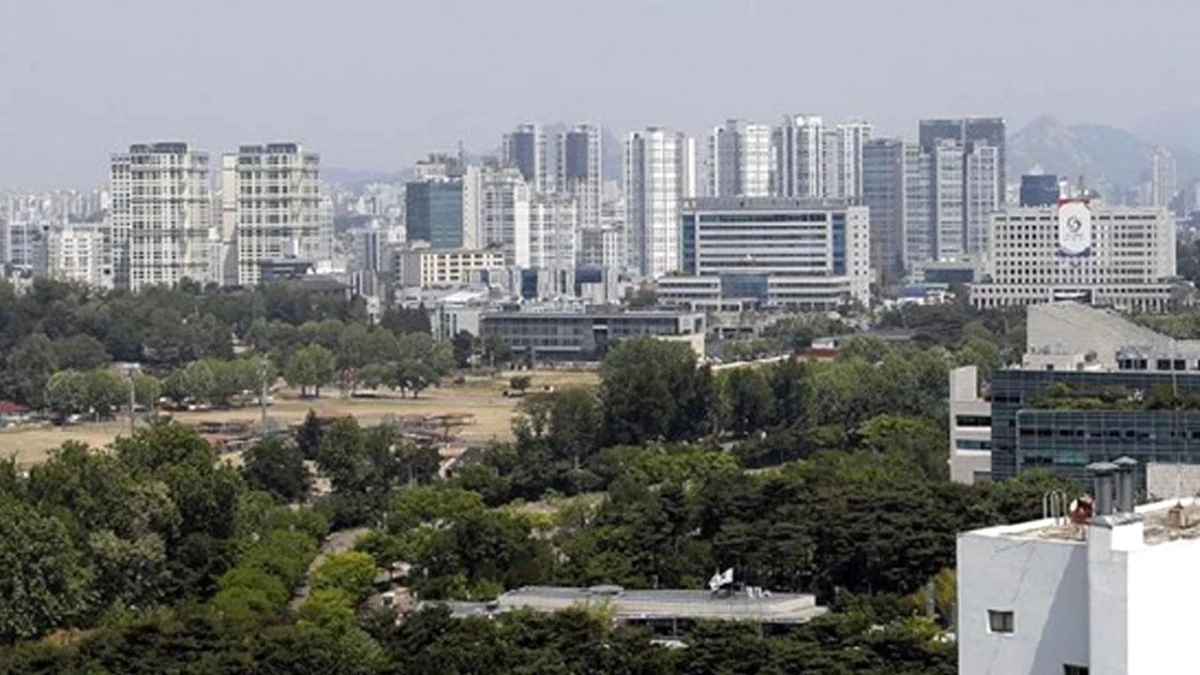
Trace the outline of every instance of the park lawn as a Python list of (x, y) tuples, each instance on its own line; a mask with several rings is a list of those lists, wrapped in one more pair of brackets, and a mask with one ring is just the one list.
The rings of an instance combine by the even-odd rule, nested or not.
[[(378, 398), (343, 398), (335, 387), (323, 388), (321, 399), (299, 399), (294, 392), (284, 391), (277, 396), (268, 413), (273, 422), (289, 423), (302, 420), (310, 409), (323, 416), (353, 416), (366, 426), (377, 424), (389, 415), (433, 415), (449, 413), (469, 413), (475, 415), (475, 423), (461, 428), (458, 438), (471, 443), (510, 439), (511, 435), (511, 419), (519, 399), (503, 396), (513, 372), (496, 377), (468, 377), (463, 384), (451, 384), (426, 390), (416, 399), (400, 397), (396, 392), (381, 391)], [(48, 427), (0, 431), (0, 457), (16, 456), (18, 464), (26, 466), (44, 461), (50, 451), (71, 440), (83, 442), (96, 447), (106, 446), (119, 435), (129, 433), (127, 419), (59, 427)], [(204, 422), (257, 422), (260, 418), (259, 408), (247, 407), (241, 409), (170, 413), (173, 418), (189, 424)], [(530, 392), (547, 387), (590, 385), (598, 381), (595, 373), (572, 371), (534, 371)]]

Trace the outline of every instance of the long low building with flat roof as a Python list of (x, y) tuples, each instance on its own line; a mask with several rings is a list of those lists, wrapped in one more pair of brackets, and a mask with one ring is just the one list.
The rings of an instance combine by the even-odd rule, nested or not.
[(496, 334), (504, 338), (518, 357), (527, 357), (537, 361), (600, 361), (609, 346), (622, 340), (644, 336), (686, 342), (701, 357), (704, 353), (706, 319), (704, 313), (685, 311), (585, 311), (573, 312), (521, 311), (484, 312), (480, 317), (480, 336)]
[(598, 586), (587, 588), (547, 586), (527, 586), (507, 592), (491, 603), (447, 603), (455, 617), (488, 616), (498, 613), (526, 609), (542, 612), (553, 612), (580, 607), (605, 607), (617, 623), (640, 623), (712, 621), (746, 621), (763, 624), (794, 624), (805, 623), (827, 612), (827, 608), (817, 605), (813, 594), (773, 593), (752, 588), (714, 592), (707, 590), (626, 590), (618, 586)]

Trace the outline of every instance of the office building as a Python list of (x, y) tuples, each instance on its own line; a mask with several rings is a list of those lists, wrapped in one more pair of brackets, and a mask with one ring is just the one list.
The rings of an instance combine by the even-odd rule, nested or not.
[(557, 185), (558, 191), (574, 199), (578, 204), (580, 228), (600, 227), (603, 185), (602, 132), (598, 125), (587, 124), (575, 126), (558, 136), (559, 153)]
[(410, 248), (396, 250), (393, 266), (404, 288), (429, 288), (455, 286), (472, 282), (481, 274), (503, 269), (506, 263), (503, 252), (496, 250), (460, 249), (444, 250), (424, 248)]
[(463, 201), (463, 183), (461, 177), (431, 176), (421, 180), (407, 182), (405, 193), (405, 208), (406, 242), (424, 241), (436, 249), (453, 249), (462, 248), (464, 243)]
[(870, 230), (870, 265), (880, 281), (887, 283), (898, 281), (904, 274), (904, 247), (906, 200), (906, 143), (900, 139), (875, 138), (865, 143), (863, 147), (863, 175), (862, 204), (869, 208)]
[(580, 215), (578, 203), (574, 198), (556, 195), (538, 195), (531, 200), (529, 211), (529, 256), (528, 267), (543, 270), (573, 271), (577, 263)]
[(1176, 174), (1177, 170), (1176, 162), (1170, 151), (1164, 148), (1158, 148), (1153, 152), (1151, 167), (1151, 194), (1149, 202), (1150, 206), (1169, 208), (1177, 192)]
[(502, 161), (505, 166), (516, 168), (530, 188), (536, 192), (554, 192), (555, 173), (550, 165), (551, 155), (546, 132), (540, 124), (520, 124), (511, 132), (502, 137)]
[(825, 198), (840, 199), (857, 199), (863, 196), (863, 154), (865, 145), (870, 139), (874, 128), (864, 120), (853, 120), (833, 127), (824, 129), (821, 135), (822, 142), (821, 157), (821, 196)]
[(1030, 174), (1022, 176), (1019, 193), (1019, 207), (1048, 207), (1056, 205), (1061, 195), (1058, 176), (1053, 174)]
[(1192, 632), (1188, 618), (1200, 600), (1200, 586), (1191, 582), (1188, 573), (1200, 564), (1200, 503), (1188, 496), (1136, 507), (1130, 473), (1137, 463), (1117, 455), (1091, 466), (1092, 497), (1063, 493), (1048, 495), (1045, 519), (959, 533), (956, 548), (957, 581), (955, 635), (958, 648), (958, 673), (965, 675), (1016, 673), (1067, 675), (1185, 675), (1197, 671), (1188, 649)]
[(38, 277), (46, 275), (48, 266), (47, 255), (47, 241), (50, 230), (54, 227), (49, 222), (39, 219), (34, 220), (20, 218), (12, 220), (0, 220), (0, 262), (7, 271)]
[(994, 307), (1068, 300), (1140, 311), (1160, 311), (1186, 299), (1174, 278), (1176, 274), (1176, 230), (1174, 218), (1165, 208), (1118, 207), (1087, 200), (1069, 200), (1053, 207), (1011, 208), (992, 216), (992, 235), (985, 264), (985, 282), (970, 286), (971, 303), (978, 307)]
[(714, 128), (709, 138), (706, 184), (706, 196), (715, 197), (764, 197), (770, 195), (772, 166), (771, 157), (771, 129), (769, 125), (749, 124), (732, 118), (722, 126)]
[(48, 276), (57, 280), (77, 283), (99, 289), (111, 288), (112, 276), (106, 274), (104, 241), (105, 237), (104, 227), (98, 223), (62, 224), (49, 229), (46, 242)]
[(556, 361), (600, 361), (611, 343), (638, 336), (652, 336), (662, 339), (685, 342), (699, 355), (704, 354), (705, 316), (702, 312), (672, 311), (634, 312), (555, 312), (530, 310), (526, 311), (487, 311), (480, 316), (480, 331), (482, 336), (497, 334), (504, 338), (518, 358), (528, 358), (535, 362)]
[[(681, 222), (682, 240), (681, 275), (661, 278), (658, 284), (659, 299), (663, 302), (713, 307), (736, 299), (767, 307), (787, 307), (799, 309), (835, 309), (851, 302), (869, 306), (871, 277), (868, 208), (848, 205), (844, 200), (815, 200), (770, 197), (762, 198), (702, 198), (683, 201)], [(702, 303), (696, 303), (697, 292), (707, 288), (709, 294)]]
[(626, 227), (629, 237), (631, 262), (641, 275), (657, 278), (679, 269), (679, 201), (695, 194), (695, 150), (693, 140), (680, 133), (674, 133), (658, 127), (651, 127), (644, 131), (631, 133), (626, 141), (625, 170)]
[(524, 267), (530, 266), (530, 220), (531, 190), (519, 171), (513, 168), (506, 168), (491, 172), (484, 178), (482, 190), (482, 247), (499, 250), (504, 254), (506, 265)]
[(212, 206), (209, 183), (209, 155), (178, 141), (131, 145), (128, 152), (112, 155), (109, 187), (112, 197), (105, 243), (106, 268), (110, 271), (117, 288), (136, 291), (149, 285), (173, 285), (186, 278), (202, 281), (208, 273), (207, 242)]
[(962, 146), (968, 155), (976, 145), (986, 145), (997, 149), (998, 180), (1002, 195), (1007, 182), (1006, 169), (1006, 126), (1003, 118), (961, 118), (957, 119), (936, 119), (920, 120), (918, 145), (927, 152), (932, 151), (946, 140)]
[(905, 149), (905, 183), (904, 266), (910, 270), (923, 262), (951, 260), (965, 256), (982, 254), (988, 251), (990, 215), (1002, 206), (1003, 194), (1001, 179), (1002, 153), (1000, 148), (978, 141), (968, 146), (953, 140), (940, 140), (931, 148), (919, 145), (908, 145)]
[(321, 264), (333, 259), (333, 242), (331, 206), (322, 202), (319, 173), (319, 155), (303, 149), (299, 144), (286, 142), (240, 146), (235, 158), (229, 158), (235, 168), (230, 172), (223, 171), (222, 178), (232, 178), (233, 183), (222, 185), (222, 195), (236, 195), (236, 252), (238, 285), (251, 286), (261, 282), (263, 264), (281, 260), (294, 260)]

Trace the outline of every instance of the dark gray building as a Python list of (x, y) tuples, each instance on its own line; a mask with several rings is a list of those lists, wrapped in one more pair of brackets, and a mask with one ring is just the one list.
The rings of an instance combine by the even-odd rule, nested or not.
[(406, 184), (405, 204), (406, 232), (408, 241), (426, 241), (435, 249), (458, 249), (464, 246), (463, 184), (461, 179), (453, 178), (434, 177), (419, 181), (411, 181)]
[(863, 204), (869, 208), (870, 228), (870, 266), (884, 283), (897, 280), (904, 274), (904, 236), (906, 199), (905, 162), (905, 142), (899, 139), (877, 138), (864, 143), (863, 154)]
[(703, 354), (706, 323), (705, 314), (698, 312), (649, 311), (543, 312), (539, 311), (491, 311), (480, 315), (480, 336), (498, 334), (506, 340), (517, 357), (527, 357), (535, 361), (599, 361), (609, 346), (624, 339), (642, 336), (650, 336), (688, 341), (699, 354)]
[(1058, 203), (1060, 196), (1059, 183), (1057, 175), (1051, 174), (1038, 174), (1034, 175), (1022, 175), (1019, 193), (1019, 205), (1023, 207), (1034, 207), (1053, 206)]
[(1005, 166), (1007, 158), (1006, 149), (1006, 126), (1003, 118), (988, 118), (973, 117), (956, 119), (937, 119), (919, 120), (919, 141), (920, 148), (930, 151), (937, 148), (939, 141), (950, 140), (960, 143), (969, 153), (978, 141), (999, 149), (1000, 169), (1000, 183), (1002, 187), (1007, 186)]

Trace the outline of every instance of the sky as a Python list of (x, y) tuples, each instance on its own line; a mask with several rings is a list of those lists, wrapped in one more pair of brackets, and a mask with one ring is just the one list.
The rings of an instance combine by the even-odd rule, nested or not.
[(772, 123), (788, 112), (818, 114), (829, 120), (865, 116), (885, 135), (914, 135), (918, 118), (965, 115), (1004, 116), (1013, 130), (1046, 112), (1070, 122), (1120, 123), (1171, 110), (1196, 107), (1200, 94), (1191, 71), (1200, 60), (1200, 43), (1193, 35), (1200, 7), (1181, 0), (1007, 0), (422, 0), (0, 0), (0, 188), (93, 187), (104, 182), (109, 154), (138, 141), (183, 140), (216, 154), (250, 143), (294, 139), (321, 153), (327, 167), (396, 171), (429, 151), (454, 148), (460, 139), (473, 152), (491, 151), (504, 131), (523, 121), (600, 122), (618, 135), (653, 124), (698, 134), (731, 116)]

